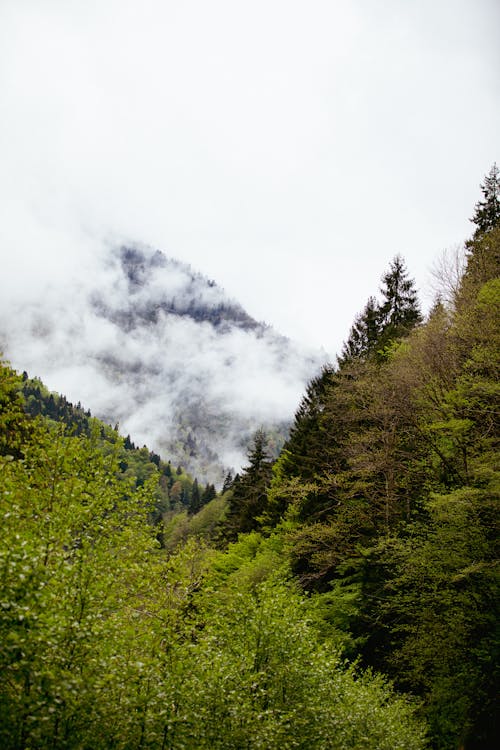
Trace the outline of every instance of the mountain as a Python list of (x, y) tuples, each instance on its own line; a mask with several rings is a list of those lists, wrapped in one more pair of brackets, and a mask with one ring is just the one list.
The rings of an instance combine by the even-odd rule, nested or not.
[(94, 415), (112, 424), (119, 423), (123, 433), (178, 462), (203, 480), (219, 483), (229, 468), (238, 470), (245, 461), (246, 448), (254, 432), (262, 427), (268, 431), (277, 451), (281, 445), (305, 385), (323, 364), (324, 355), (307, 351), (251, 317), (216, 284), (188, 266), (148, 247), (134, 245), (109, 248), (101, 254), (91, 273), (78, 273), (62, 282), (54, 280), (21, 303), (11, 299), (4, 309), (1, 347), (14, 366), (42, 378), (47, 386), (90, 408)]

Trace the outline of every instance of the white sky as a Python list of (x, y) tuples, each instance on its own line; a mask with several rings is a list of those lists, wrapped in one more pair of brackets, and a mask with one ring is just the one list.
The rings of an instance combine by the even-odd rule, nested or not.
[(282, 333), (335, 353), (395, 253), (401, 253), (421, 289), (437, 254), (471, 235), (469, 218), (480, 195), (478, 186), (494, 161), (500, 162), (500, 4), (495, 0), (187, 0), (0, 0), (0, 293), (35, 298), (46, 275), (63, 280), (67, 274), (92, 274), (92, 257), (109, 237), (121, 237), (155, 246), (215, 279), (255, 317), (271, 324)]

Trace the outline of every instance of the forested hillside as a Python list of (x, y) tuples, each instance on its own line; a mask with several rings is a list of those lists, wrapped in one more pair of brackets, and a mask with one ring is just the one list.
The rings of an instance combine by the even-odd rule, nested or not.
[(0, 371), (0, 449), (2, 541), (0, 552), (0, 747), (10, 750), (61, 748), (107, 749), (292, 748), (327, 750), (493, 750), (497, 743), (496, 704), (498, 688), (498, 441), (500, 261), (500, 184), (495, 166), (486, 179), (473, 217), (474, 235), (465, 243), (465, 269), (459, 276), (441, 265), (442, 292), (424, 321), (413, 282), (402, 257), (396, 256), (352, 326), (338, 360), (311, 381), (298, 409), (290, 436), (277, 460), (272, 458), (265, 433), (258, 431), (248, 452), (248, 466), (237, 476), (228, 475), (219, 496), (210, 487), (202, 503), (197, 482), (170, 468), (190, 496), (173, 503), (173, 484), (161, 495), (168, 465), (146, 448), (138, 450), (77, 407), (72, 418), (62, 400), (2, 363)]
[(342, 662), (335, 638), (322, 636), (317, 615), (291, 579), (277, 542), (271, 541), (255, 565), (256, 542), (249, 538), (224, 553), (192, 540), (169, 555), (161, 548), (148, 518), (156, 502), (158, 476), (154, 474), (141, 485), (119, 470), (122, 442), (116, 438), (113, 450), (103, 451), (100, 429), (74, 436), (45, 418), (27, 416), (20, 392), (22, 381), (8, 366), (1, 365), (1, 420), (0, 447), (2, 539), (0, 554), (0, 741), (2, 748), (113, 748), (368, 747), (368, 743), (396, 749), (422, 747), (422, 730), (405, 701), (393, 695), (382, 679), (358, 675)]
[(97, 435), (101, 450), (106, 454), (113, 452), (118, 461), (119, 473), (126, 479), (131, 479), (136, 487), (143, 486), (148, 479), (155, 478), (155, 503), (152, 515), (153, 521), (160, 526), (159, 531), (161, 536), (161, 522), (165, 513), (179, 511), (187, 507), (191, 512), (198, 510), (216, 495), (215, 486), (207, 482), (204, 486), (199, 485), (197, 477), (193, 479), (181, 465), (173, 466), (170, 460), (164, 462), (160, 455), (144, 446), (140, 448), (134, 444), (128, 434), (123, 441), (118, 432), (118, 424), (114, 428), (91, 416), (90, 410), (84, 410), (80, 403), (74, 405), (60, 394), (50, 392), (38, 378), (30, 379), (27, 373), (23, 371), (20, 391), (24, 400), (24, 410), (33, 417), (41, 415), (49, 421), (64, 426), (68, 435), (91, 437)]
[(433, 748), (494, 748), (499, 731), (495, 721), (498, 684), (498, 447), (500, 276), (500, 186), (495, 165), (482, 186), (483, 197), (474, 213), (475, 234), (465, 245), (465, 271), (460, 279), (441, 264), (442, 297), (437, 298), (427, 321), (423, 323), (414, 286), (400, 257), (396, 257), (382, 280), (381, 299), (372, 296), (355, 320), (336, 367), (328, 367), (309, 385), (296, 416), (290, 438), (276, 463), (263, 461), (261, 439), (257, 438), (247, 472), (233, 489), (225, 531), (229, 539), (252, 529), (265, 537), (273, 528), (282, 534), (290, 568), (305, 592), (316, 597), (327, 627), (343, 632), (346, 654), (391, 677), (397, 688), (422, 699), (421, 713), (427, 719)]

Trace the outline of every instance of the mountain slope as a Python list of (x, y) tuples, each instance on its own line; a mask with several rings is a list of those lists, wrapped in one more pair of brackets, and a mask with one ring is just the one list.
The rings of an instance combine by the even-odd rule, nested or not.
[(92, 274), (81, 274), (63, 284), (52, 283), (22, 304), (4, 294), (2, 348), (15, 367), (40, 376), (49, 387), (90, 408), (92, 413), (110, 423), (119, 422), (122, 433), (129, 433), (134, 441), (164, 453), (206, 481), (219, 482), (228, 468), (239, 468), (245, 460), (245, 450), (252, 433), (263, 425), (280, 444), (306, 383), (323, 363), (321, 355), (304, 351), (263, 324), (254, 320), (213, 282), (178, 261), (166, 258), (161, 252), (140, 246), (111, 248), (102, 254)]

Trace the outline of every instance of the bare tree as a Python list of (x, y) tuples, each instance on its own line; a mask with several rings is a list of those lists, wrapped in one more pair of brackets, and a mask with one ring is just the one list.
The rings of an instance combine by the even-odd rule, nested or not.
[(455, 305), (462, 278), (466, 267), (466, 249), (464, 244), (460, 243), (444, 250), (438, 257), (430, 269), (430, 286), (435, 296), (439, 298), (446, 306), (453, 308)]

